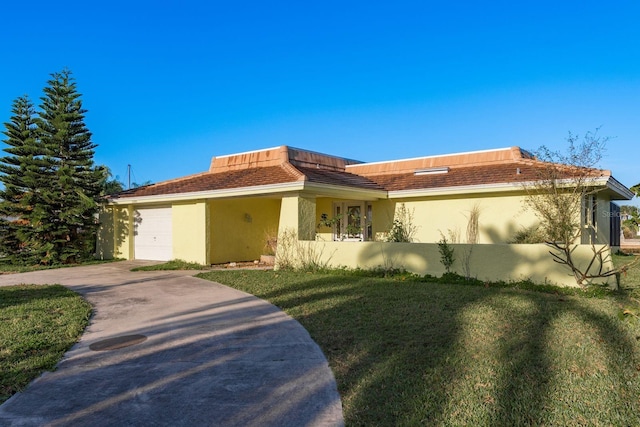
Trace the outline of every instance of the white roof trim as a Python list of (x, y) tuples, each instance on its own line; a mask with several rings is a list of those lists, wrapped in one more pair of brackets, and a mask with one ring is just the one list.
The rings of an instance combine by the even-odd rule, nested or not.
[(624, 198), (624, 200), (630, 200), (636, 195), (632, 191), (611, 176), (607, 181), (606, 186), (610, 189), (618, 194)]
[(286, 192), (293, 192), (310, 191), (321, 192), (338, 195), (342, 197), (346, 195), (355, 195), (369, 199), (387, 199), (387, 192), (384, 190), (377, 190), (356, 188), (352, 187), (317, 183), (311, 183), (307, 181), (298, 181), (293, 182), (247, 187), (241, 187), (229, 189), (211, 190), (195, 192), (169, 194), (146, 196), (114, 198), (109, 200), (109, 204), (114, 205), (121, 205), (166, 202), (192, 200), (263, 195)]
[(123, 205), (143, 203), (151, 203), (165, 201), (179, 201), (199, 199), (219, 198), (249, 195), (271, 194), (274, 193), (292, 191), (300, 191), (304, 189), (304, 181), (297, 181), (285, 183), (246, 187), (241, 187), (229, 189), (210, 190), (195, 192), (167, 194), (146, 196), (130, 197), (126, 197), (109, 199), (109, 204), (116, 205)]
[[(510, 192), (522, 190), (527, 187), (532, 187), (539, 184), (540, 181), (522, 181), (524, 182), (501, 183), (442, 187), (422, 189), (403, 190), (389, 191), (389, 199), (397, 198), (447, 195), (472, 194), (476, 193), (497, 192)], [(596, 186), (608, 186), (608, 177), (595, 177), (585, 180), (590, 184)], [(574, 180), (570, 179), (564, 179), (557, 182), (561, 186), (571, 186)]]
[(284, 146), (276, 146), (274, 147), (268, 148), (255, 150), (251, 150), (249, 151), (231, 154), (216, 156), (213, 157), (217, 159), (233, 157), (256, 153), (269, 151), (279, 149), (283, 147)]
[[(511, 192), (537, 185), (540, 181), (534, 181), (457, 186), (390, 191), (358, 188), (329, 184), (315, 183), (307, 181), (292, 182), (257, 186), (195, 192), (109, 199), (109, 205), (121, 205), (155, 203), (178, 201), (264, 195), (287, 192), (311, 191), (341, 198), (349, 196), (372, 200), (405, 198), (410, 197), (426, 197), (444, 195), (474, 194), (492, 192)], [(591, 185), (605, 187), (628, 200), (632, 199), (634, 195), (630, 190), (610, 176), (588, 178), (586, 182)], [(557, 181), (560, 186), (571, 186), (573, 179), (565, 179)]]
[(388, 192), (385, 190), (365, 189), (331, 184), (324, 184), (320, 183), (306, 182), (305, 190), (334, 195), (341, 198), (348, 197), (346, 198), (356, 197), (369, 200), (388, 199)]

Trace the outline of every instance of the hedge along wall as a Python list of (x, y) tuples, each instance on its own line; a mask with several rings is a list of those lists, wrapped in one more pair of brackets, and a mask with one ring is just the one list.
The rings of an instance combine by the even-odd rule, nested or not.
[[(529, 279), (536, 283), (543, 283), (567, 286), (578, 286), (569, 268), (554, 261), (549, 253), (551, 248), (543, 244), (450, 244), (454, 249), (454, 258), (453, 271), (466, 277), (466, 263), (471, 276), (480, 280), (499, 281), (513, 281)], [(322, 265), (335, 268), (342, 267), (368, 269), (382, 268), (386, 269), (401, 268), (420, 275), (428, 274), (440, 277), (445, 271), (437, 244), (429, 243), (346, 242), (298, 241), (296, 250), (292, 251), (298, 262), (303, 261), (301, 257), (314, 260)], [(573, 253), (573, 257), (575, 264), (585, 268), (594, 254), (591, 245), (578, 245)], [(610, 256), (606, 256), (603, 271), (611, 270), (613, 266)], [(615, 284), (615, 277), (598, 279), (598, 283)], [(592, 271), (597, 270), (597, 266), (593, 265)], [(604, 253), (610, 255), (609, 249)], [(468, 263), (463, 262), (468, 257)], [(603, 246), (596, 246), (597, 250)]]

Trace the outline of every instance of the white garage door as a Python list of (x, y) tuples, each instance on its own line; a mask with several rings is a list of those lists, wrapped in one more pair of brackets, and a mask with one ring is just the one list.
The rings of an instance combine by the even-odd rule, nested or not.
[(135, 259), (166, 261), (172, 259), (172, 220), (171, 207), (164, 207), (162, 208), (157, 208), (137, 209), (135, 213), (135, 224), (134, 241)]

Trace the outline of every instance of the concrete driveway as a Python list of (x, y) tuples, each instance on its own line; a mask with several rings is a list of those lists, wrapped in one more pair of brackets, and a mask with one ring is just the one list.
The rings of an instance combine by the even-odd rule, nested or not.
[(192, 277), (193, 272), (129, 272), (130, 267), (141, 263), (128, 261), (94, 266), (69, 268), (0, 276), (0, 286), (23, 283), (62, 284), (83, 295), (94, 307), (94, 316), (80, 341), (67, 353), (54, 372), (46, 373), (0, 406), (0, 426), (330, 426), (343, 425), (341, 405), (334, 378), (321, 351), (302, 326), (271, 304), (245, 293), (214, 283)]

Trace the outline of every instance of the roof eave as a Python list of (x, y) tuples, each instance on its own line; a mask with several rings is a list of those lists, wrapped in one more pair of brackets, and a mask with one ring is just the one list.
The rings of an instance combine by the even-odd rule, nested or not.
[(387, 199), (387, 192), (383, 190), (375, 190), (316, 183), (305, 181), (296, 181), (294, 182), (227, 189), (182, 193), (147, 196), (116, 198), (109, 199), (108, 204), (113, 205), (148, 204), (156, 204), (166, 202), (173, 202), (208, 199), (254, 196), (273, 195), (281, 193), (302, 192), (310, 192), (322, 196), (344, 198), (357, 198), (363, 200)]
[[(303, 192), (312, 193), (320, 196), (342, 198), (356, 198), (362, 200), (396, 199), (401, 198), (426, 197), (522, 191), (527, 187), (535, 186), (536, 182), (522, 182), (487, 184), (388, 191), (318, 183), (306, 181), (296, 181), (292, 182), (227, 189), (147, 196), (112, 198), (108, 200), (108, 205), (122, 205), (155, 203), (250, 196), (273, 195), (280, 193)], [(629, 189), (610, 176), (589, 179), (589, 184), (606, 188), (614, 194), (613, 200), (631, 200), (634, 195)], [(561, 180), (561, 186), (570, 186), (573, 179)]]
[[(457, 195), (487, 193), (523, 191), (529, 188), (535, 187), (541, 183), (538, 181), (524, 181), (520, 182), (469, 185), (431, 188), (389, 191), (389, 199), (413, 197), (427, 197)], [(587, 178), (583, 183), (593, 187), (600, 187), (605, 188), (622, 197), (634, 194), (611, 176), (602, 176), (600, 177)], [(575, 179), (562, 179), (557, 182), (557, 186), (567, 188), (572, 186), (575, 182)]]
[(524, 183), (500, 183), (496, 184), (485, 184), (432, 188), (428, 188), (405, 190), (388, 191), (389, 199), (395, 199), (412, 197), (427, 197), (442, 196), (459, 195), (483, 193), (504, 192), (511, 192), (521, 190), (523, 190)]
[(305, 181), (304, 191), (316, 194), (320, 196), (329, 197), (344, 198), (371, 201), (383, 199), (387, 199), (389, 193), (385, 190), (367, 189), (363, 188), (317, 183)]
[(293, 182), (226, 189), (210, 190), (195, 192), (179, 193), (158, 195), (118, 198), (109, 199), (108, 205), (122, 205), (169, 202), (195, 200), (238, 197), (247, 196), (270, 195), (289, 192), (296, 192), (304, 190), (304, 181), (297, 181)]
[(630, 200), (636, 195), (632, 191), (618, 181), (612, 176), (609, 177), (606, 183), (606, 187), (613, 192), (615, 195), (620, 197), (612, 197), (613, 200)]

